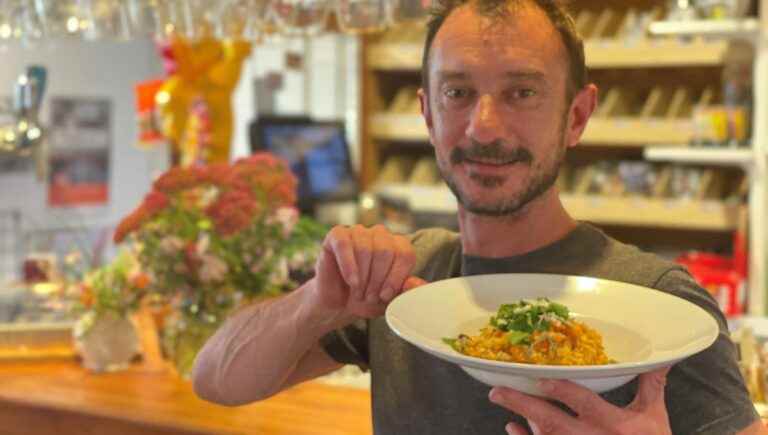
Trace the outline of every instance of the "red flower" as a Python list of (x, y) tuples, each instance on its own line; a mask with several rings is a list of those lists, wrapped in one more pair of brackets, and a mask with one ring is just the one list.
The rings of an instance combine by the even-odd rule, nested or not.
[(264, 199), (270, 206), (295, 205), (297, 180), (288, 168), (286, 162), (270, 154), (260, 153), (237, 161), (233, 168), (232, 175), (233, 179), (232, 184), (240, 189), (247, 188), (258, 194), (265, 195)]
[(167, 207), (169, 203), (169, 199), (167, 195), (162, 192), (156, 191), (152, 191), (145, 196), (142, 206), (146, 209), (147, 218), (151, 218)]
[(121, 221), (116, 230), (113, 237), (115, 243), (121, 242), (127, 235), (136, 230), (145, 222), (153, 217), (166, 208), (169, 203), (168, 196), (161, 192), (153, 191), (146, 195), (141, 205)]
[(143, 207), (139, 207), (121, 221), (117, 227), (114, 234), (113, 239), (115, 243), (121, 242), (126, 236), (139, 228), (144, 220), (145, 212)]
[(255, 215), (260, 212), (259, 205), (253, 197), (248, 191), (238, 189), (225, 192), (213, 203), (207, 208), (206, 213), (213, 221), (216, 231), (221, 235), (226, 237), (234, 234), (249, 226)]
[(159, 177), (153, 184), (153, 188), (158, 191), (169, 194), (195, 187), (199, 185), (205, 178), (201, 169), (197, 167), (180, 167), (176, 166), (171, 168)]
[(201, 182), (208, 183), (222, 188), (231, 186), (232, 180), (232, 169), (230, 165), (226, 163), (216, 163), (202, 168), (200, 175)]

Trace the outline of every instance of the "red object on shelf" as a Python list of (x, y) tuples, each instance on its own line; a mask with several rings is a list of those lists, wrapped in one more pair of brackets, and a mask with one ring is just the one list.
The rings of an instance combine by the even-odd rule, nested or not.
[(165, 140), (160, 129), (156, 113), (156, 106), (155, 97), (165, 81), (156, 79), (139, 83), (135, 85), (135, 107), (139, 130), (139, 144), (143, 146), (152, 146)]
[(684, 265), (701, 286), (710, 292), (719, 304), (721, 309), (726, 316), (734, 316), (742, 314), (746, 307), (746, 287), (748, 274), (747, 261), (746, 238), (742, 232), (736, 230), (734, 234), (733, 247), (733, 257), (727, 257), (710, 253), (692, 252), (681, 255), (675, 260), (680, 264)]

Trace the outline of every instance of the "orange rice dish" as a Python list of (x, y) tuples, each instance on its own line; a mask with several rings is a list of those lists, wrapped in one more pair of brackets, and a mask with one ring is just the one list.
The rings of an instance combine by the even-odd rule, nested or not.
[(481, 329), (480, 334), (472, 336), (461, 335), (457, 338), (443, 340), (460, 353), (475, 357), (498, 361), (546, 365), (603, 365), (615, 362), (606, 355), (600, 334), (592, 328), (581, 322), (572, 319), (564, 306), (550, 302), (544, 298), (534, 301), (522, 301), (516, 304), (504, 305), (497, 315), (491, 318), (490, 324)]

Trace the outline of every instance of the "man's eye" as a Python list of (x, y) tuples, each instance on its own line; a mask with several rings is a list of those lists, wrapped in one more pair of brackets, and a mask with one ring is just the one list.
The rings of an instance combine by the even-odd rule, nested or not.
[(532, 89), (518, 89), (513, 92), (513, 94), (514, 98), (519, 99), (531, 98), (537, 95), (536, 91)]
[(464, 98), (468, 96), (469, 96), (470, 92), (466, 89), (456, 88), (453, 88), (445, 90), (444, 94), (447, 98), (454, 99)]

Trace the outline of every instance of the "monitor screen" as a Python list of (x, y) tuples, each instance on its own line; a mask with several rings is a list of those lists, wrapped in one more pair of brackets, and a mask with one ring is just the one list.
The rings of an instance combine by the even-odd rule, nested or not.
[(316, 122), (301, 120), (290, 121), (280, 120), (273, 122), (260, 118), (257, 130), (258, 139), (253, 148), (272, 152), (286, 160), (299, 181), (298, 192), (300, 205), (324, 201), (351, 199), (357, 194), (357, 183), (352, 170), (343, 122)]

